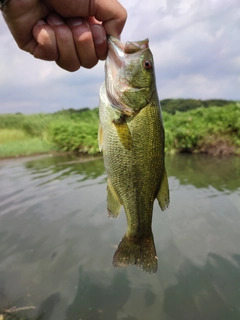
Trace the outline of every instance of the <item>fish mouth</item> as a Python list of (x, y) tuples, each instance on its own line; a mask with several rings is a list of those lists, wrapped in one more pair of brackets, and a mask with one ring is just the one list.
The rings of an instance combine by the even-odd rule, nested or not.
[(118, 68), (120, 68), (123, 66), (125, 54), (124, 49), (124, 43), (123, 43), (119, 40), (110, 36), (108, 39), (108, 50), (109, 48), (108, 54), (109, 70), (110, 68), (113, 74), (113, 71), (117, 72)]
[(119, 65), (119, 67), (122, 65), (123, 59), (126, 55), (131, 54), (133, 54), (148, 48), (148, 44), (149, 42), (148, 38), (140, 41), (133, 41), (135, 42), (127, 41), (126, 43), (122, 43), (119, 39), (118, 39), (111, 36), (108, 37), (109, 55), (110, 60), (111, 58), (115, 60), (115, 63)]
[(135, 114), (134, 110), (125, 105), (120, 102), (119, 97), (113, 84), (117, 79), (118, 83), (117, 90), (119, 93), (129, 88), (121, 77), (119, 77), (119, 70), (124, 69), (126, 61), (131, 59), (131, 56), (148, 48), (149, 39), (138, 41), (122, 43), (119, 39), (109, 36), (108, 39), (108, 48), (109, 48), (107, 61), (106, 66), (107, 71), (106, 72), (107, 76), (106, 80), (107, 88), (107, 95), (110, 102), (112, 106), (120, 111), (127, 116), (131, 116)]

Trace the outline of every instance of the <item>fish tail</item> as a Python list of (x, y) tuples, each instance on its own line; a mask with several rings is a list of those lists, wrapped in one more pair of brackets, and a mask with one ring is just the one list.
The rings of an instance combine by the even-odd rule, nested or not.
[(124, 267), (128, 265), (135, 265), (147, 273), (156, 273), (158, 267), (157, 256), (152, 232), (149, 236), (142, 238), (132, 238), (126, 235), (122, 239), (114, 255), (113, 260), (113, 267)]

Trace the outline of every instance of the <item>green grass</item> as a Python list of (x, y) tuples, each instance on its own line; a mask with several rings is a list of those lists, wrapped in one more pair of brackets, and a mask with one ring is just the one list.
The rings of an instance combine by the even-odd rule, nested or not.
[(0, 157), (22, 156), (40, 153), (45, 153), (53, 151), (72, 151), (90, 154), (95, 154), (99, 152), (97, 140), (98, 124), (98, 109), (88, 110), (90, 109), (78, 110), (70, 110), (61, 111), (54, 114), (35, 114), (31, 115), (15, 114), (0, 115)]
[(1, 129), (0, 132), (0, 145), (6, 143), (10, 141), (17, 141), (26, 139), (27, 135), (26, 134), (23, 130), (15, 129)]
[(67, 151), (75, 151), (83, 153), (94, 154), (99, 152), (97, 135), (98, 137), (98, 123), (96, 120), (94, 123), (84, 122), (65, 121), (61, 121), (57, 120), (52, 122), (49, 127), (48, 133), (48, 137), (51, 141), (57, 145), (60, 150)]
[(223, 107), (235, 102), (234, 101), (230, 101), (219, 99), (202, 100), (190, 99), (163, 99), (165, 100), (161, 100), (161, 104), (162, 110), (166, 112), (171, 114), (175, 114), (178, 111), (184, 112), (195, 109), (200, 108), (207, 108), (215, 106), (219, 107)]
[(217, 107), (201, 108), (185, 112), (176, 112), (173, 116), (164, 112), (163, 115), (165, 127), (166, 139), (166, 153), (183, 152), (200, 152), (216, 154), (214, 148), (220, 150), (216, 153), (230, 153), (240, 154), (240, 107), (238, 103), (233, 103), (221, 108)]
[[(8, 141), (4, 143), (0, 144), (0, 157), (11, 157), (26, 156), (34, 154), (45, 153), (52, 151), (54, 151), (56, 148), (54, 144), (50, 144), (40, 138), (36, 137), (27, 137), (23, 140), (16, 140)], [(1, 129), (0, 132), (1, 134)]]
[[(42, 114), (28, 115), (16, 114), (0, 115), (0, 157), (5, 157), (29, 155), (39, 153), (45, 153), (53, 151), (71, 151), (88, 154), (96, 154), (99, 152), (97, 139), (98, 127), (98, 108), (91, 110), (87, 109), (81, 110), (65, 110), (52, 114)], [(188, 99), (184, 109), (183, 107), (185, 99), (177, 99), (174, 101), (169, 99), (166, 103), (170, 103), (172, 109), (175, 105), (173, 112), (167, 112), (163, 111), (163, 115), (165, 130), (165, 149), (166, 153), (184, 152), (190, 152), (194, 153), (198, 152), (214, 154), (240, 154), (240, 104), (236, 102), (228, 102), (221, 100), (211, 100), (211, 103), (216, 103), (216, 106), (212, 106), (209, 101), (204, 107), (202, 106), (203, 100), (200, 105), (198, 100)], [(180, 100), (181, 111), (176, 111)], [(192, 110), (183, 111), (185, 108)]]

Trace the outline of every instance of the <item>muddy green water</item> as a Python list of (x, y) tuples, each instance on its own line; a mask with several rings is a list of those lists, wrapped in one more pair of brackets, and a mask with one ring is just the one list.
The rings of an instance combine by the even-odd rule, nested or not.
[(82, 163), (76, 156), (47, 157), (1, 161), (0, 166), (0, 308), (12, 306), (35, 306), (36, 310), (24, 312), (28, 319), (55, 320), (233, 320), (240, 320), (240, 157), (216, 158), (199, 155), (179, 155), (166, 158), (171, 194), (171, 204), (168, 210), (161, 212), (156, 202), (154, 209), (153, 229), (159, 261), (159, 270), (155, 276), (147, 275), (133, 266), (123, 269), (114, 269), (111, 263), (115, 248), (124, 234), (126, 226), (126, 219), (123, 211), (118, 219), (108, 219), (106, 207), (106, 176), (102, 159)]

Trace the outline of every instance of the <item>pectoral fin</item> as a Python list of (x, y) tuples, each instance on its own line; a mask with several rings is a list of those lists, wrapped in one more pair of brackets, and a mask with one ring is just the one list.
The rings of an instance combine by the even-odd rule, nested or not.
[(102, 151), (103, 141), (103, 134), (102, 127), (101, 123), (99, 123), (98, 136), (98, 142), (99, 150)]
[(110, 180), (108, 178), (107, 187), (107, 206), (109, 217), (117, 218), (120, 212), (121, 205), (119, 201), (118, 197), (112, 185)]
[(129, 129), (128, 124), (124, 121), (119, 123), (115, 122), (114, 122), (120, 141), (124, 147), (125, 149), (130, 150), (132, 146), (132, 138), (131, 133)]
[(164, 172), (162, 180), (160, 187), (160, 189), (158, 193), (157, 198), (159, 204), (162, 210), (165, 210), (168, 206), (170, 201), (169, 192), (169, 188), (167, 174), (165, 169)]

